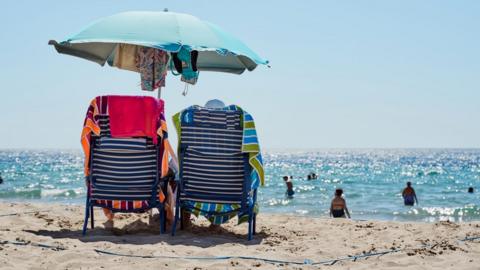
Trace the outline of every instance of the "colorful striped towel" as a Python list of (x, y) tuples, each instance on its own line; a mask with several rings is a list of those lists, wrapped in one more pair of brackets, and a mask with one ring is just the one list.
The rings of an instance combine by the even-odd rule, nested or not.
[[(262, 158), (257, 134), (253, 117), (247, 112), (240, 107), (236, 105), (232, 105), (225, 107), (221, 110), (238, 111), (242, 112), (243, 133), (242, 152), (249, 154), (249, 162), (252, 168), (251, 178), (252, 180), (252, 190), (257, 188), (260, 185), (264, 186), (264, 173), (263, 162)], [(177, 134), (181, 134), (181, 117), (183, 110), (173, 116), (173, 120), (177, 133)], [(202, 107), (195, 105), (184, 110), (200, 109)]]
[(259, 185), (259, 182), (263, 187), (264, 183), (264, 173), (263, 162), (254, 121), (252, 116), (247, 112), (243, 110), (239, 107), (234, 105), (230, 105), (235, 107), (238, 111), (239, 110), (243, 111), (243, 135), (242, 152), (249, 153), (249, 162), (252, 167), (251, 180), (252, 178), (252, 189), (256, 189)]
[[(243, 125), (242, 148), (242, 153), (248, 153), (249, 157), (249, 163), (252, 168), (251, 175), (251, 191), (255, 190), (260, 185), (264, 186), (264, 173), (263, 162), (256, 130), (253, 117), (247, 112), (240, 107), (235, 105), (231, 105), (220, 109), (227, 111), (238, 111), (242, 112), (241, 124)], [(186, 208), (190, 212), (196, 216), (201, 215), (205, 216), (212, 224), (222, 224), (234, 217), (238, 215), (238, 224), (248, 221), (248, 213), (241, 212), (241, 204), (213, 203), (199, 202), (187, 200), (182, 202), (182, 206)], [(173, 120), (178, 136), (179, 141), (178, 145), (180, 145), (181, 124), (183, 112), (188, 110), (205, 109), (197, 105), (194, 105), (174, 115)], [(254, 212), (257, 213), (260, 211), (257, 203), (253, 201), (252, 194), (250, 194), (248, 203), (251, 205), (254, 204)], [(184, 114), (188, 119), (185, 121), (193, 121), (193, 114)]]
[[(109, 115), (109, 96), (98, 96), (92, 100), (87, 111), (81, 136), (81, 143), (85, 155), (84, 172), (85, 177), (89, 175), (90, 147), (90, 142), (92, 134), (100, 136), (102, 131), (99, 122), (100, 115)], [(165, 150), (169, 150), (171, 147), (168, 140), (168, 133), (166, 121), (164, 115), (163, 108), (164, 100), (157, 100), (162, 104), (161, 108), (160, 116), (157, 120), (156, 127), (156, 134), (162, 138), (162, 149), (159, 158), (162, 161), (161, 166), (161, 177), (163, 177), (167, 174), (168, 170), (169, 151), (163, 151)], [(157, 139), (152, 138), (155, 142)], [(126, 96), (124, 97), (128, 98), (130, 97)]]
[[(84, 176), (89, 176), (91, 172), (89, 170), (91, 139), (91, 135), (105, 136), (101, 134), (110, 134), (110, 129), (106, 130), (102, 130), (100, 123), (101, 116), (109, 116), (109, 100), (111, 96), (98, 96), (92, 100), (87, 111), (81, 136), (81, 144), (85, 154), (84, 171)], [(160, 168), (160, 174), (162, 178), (167, 174), (169, 166), (168, 163), (169, 153), (174, 151), (168, 151), (171, 147), (168, 140), (168, 133), (163, 111), (163, 100), (157, 100), (161, 105), (161, 109), (159, 117), (156, 121), (156, 132), (153, 136), (158, 135), (161, 139), (161, 149), (158, 154), (161, 161)], [(128, 210), (148, 207), (148, 201), (141, 201), (137, 200), (133, 201), (117, 200), (96, 200), (96, 203), (106, 207), (104, 210), (107, 216), (112, 213), (107, 208), (115, 210)], [(162, 203), (165, 199), (165, 196), (160, 188), (158, 192), (159, 199)], [(90, 193), (92, 187), (88, 186), (88, 192)], [(128, 96), (124, 98), (133, 98)]]
[[(234, 217), (238, 215), (238, 224), (248, 221), (248, 212), (238, 212), (242, 209), (240, 204), (230, 204), (210, 203), (189, 201), (185, 201), (181, 203), (186, 209), (197, 217), (200, 215), (205, 216), (212, 224), (219, 225), (225, 223)], [(259, 208), (257, 203), (255, 203), (254, 208), (254, 213), (258, 214)]]

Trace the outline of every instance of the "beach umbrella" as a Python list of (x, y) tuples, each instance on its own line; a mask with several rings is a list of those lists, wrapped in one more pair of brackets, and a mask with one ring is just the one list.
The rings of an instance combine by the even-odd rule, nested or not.
[(171, 53), (179, 52), (182, 48), (198, 51), (196, 67), (201, 71), (213, 71), (240, 74), (247, 70), (252, 71), (260, 64), (266, 66), (269, 62), (257, 54), (237, 38), (213, 24), (187, 14), (164, 11), (160, 12), (148, 11), (134, 11), (132, 12), (125, 12), (102, 18), (92, 23), (76, 34), (60, 42), (50, 39), (49, 44), (54, 46), (57, 52), (82, 58), (95, 62), (103, 66), (106, 62), (113, 67), (115, 54), (120, 46), (124, 44), (154, 48)]

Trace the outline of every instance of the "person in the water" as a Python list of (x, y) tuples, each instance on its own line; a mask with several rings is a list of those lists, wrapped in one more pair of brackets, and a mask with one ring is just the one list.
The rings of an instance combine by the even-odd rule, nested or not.
[(413, 206), (415, 203), (418, 204), (418, 200), (414, 189), (411, 186), (411, 182), (407, 182), (407, 187), (403, 190), (402, 195), (402, 196), (404, 200), (404, 204), (407, 206)]
[(468, 193), (474, 193), (474, 188), (473, 187), (469, 187), (468, 189)]
[(332, 200), (330, 210), (330, 217), (337, 218), (344, 218), (346, 217), (351, 218), (347, 206), (345, 199), (342, 197), (343, 191), (342, 189), (336, 189), (334, 198)]
[(317, 175), (316, 174), (312, 172), (313, 173), (308, 174), (307, 176), (307, 180), (313, 180), (317, 179)]
[(290, 177), (288, 176), (284, 176), (283, 179), (285, 181), (287, 188), (287, 189), (286, 193), (287, 197), (292, 198), (295, 192), (294, 193), (293, 187), (293, 183)]
[(1, 175), (0, 176), (0, 184), (4, 183), (3, 182), (3, 179)]

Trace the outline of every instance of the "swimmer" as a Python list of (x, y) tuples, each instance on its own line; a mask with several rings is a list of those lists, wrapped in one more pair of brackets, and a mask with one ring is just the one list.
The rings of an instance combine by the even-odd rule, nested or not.
[(404, 200), (404, 204), (407, 206), (412, 206), (416, 203), (418, 206), (418, 200), (415, 191), (411, 186), (411, 182), (407, 182), (407, 187), (403, 190), (402, 195), (402, 196)]
[(335, 197), (332, 200), (330, 210), (330, 216), (334, 218), (344, 218), (346, 217), (351, 218), (346, 203), (345, 199), (342, 197), (343, 191), (342, 189), (336, 189), (335, 193)]
[(312, 172), (313, 173), (308, 174), (307, 176), (307, 180), (312, 180), (317, 179), (317, 175), (316, 174)]
[(286, 193), (287, 197), (292, 198), (295, 192), (294, 193), (293, 187), (293, 183), (291, 179), (291, 177), (285, 176), (284, 175), (283, 180), (285, 181), (287, 188), (287, 189)]

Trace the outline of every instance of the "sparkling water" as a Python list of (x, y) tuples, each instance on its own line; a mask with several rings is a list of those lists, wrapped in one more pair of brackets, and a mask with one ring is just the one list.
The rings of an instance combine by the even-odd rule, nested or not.
[[(266, 185), (259, 189), (259, 203), (263, 212), (292, 214), (316, 217), (326, 217), (335, 188), (343, 188), (348, 207), (354, 219), (368, 219), (426, 221), (448, 220), (457, 221), (480, 220), (480, 149), (403, 149), (343, 150), (294, 151), (269, 151), (264, 154), (266, 177)], [(22, 201), (26, 200), (83, 204), (85, 197), (83, 170), (83, 154), (79, 151), (25, 151), (1, 150), (0, 155), (0, 172), (4, 182), (0, 187), (0, 199), (4, 201)], [(411, 181), (418, 197), (419, 205), (411, 207), (403, 205), (401, 192), (407, 181)], [(286, 175), (293, 176), (295, 195), (290, 199), (285, 196), (286, 187), (282, 177)], [(307, 180), (307, 175), (312, 172), (317, 174), (318, 178), (314, 180)], [(472, 194), (467, 192), (468, 187), (474, 187), (476, 191)]]

